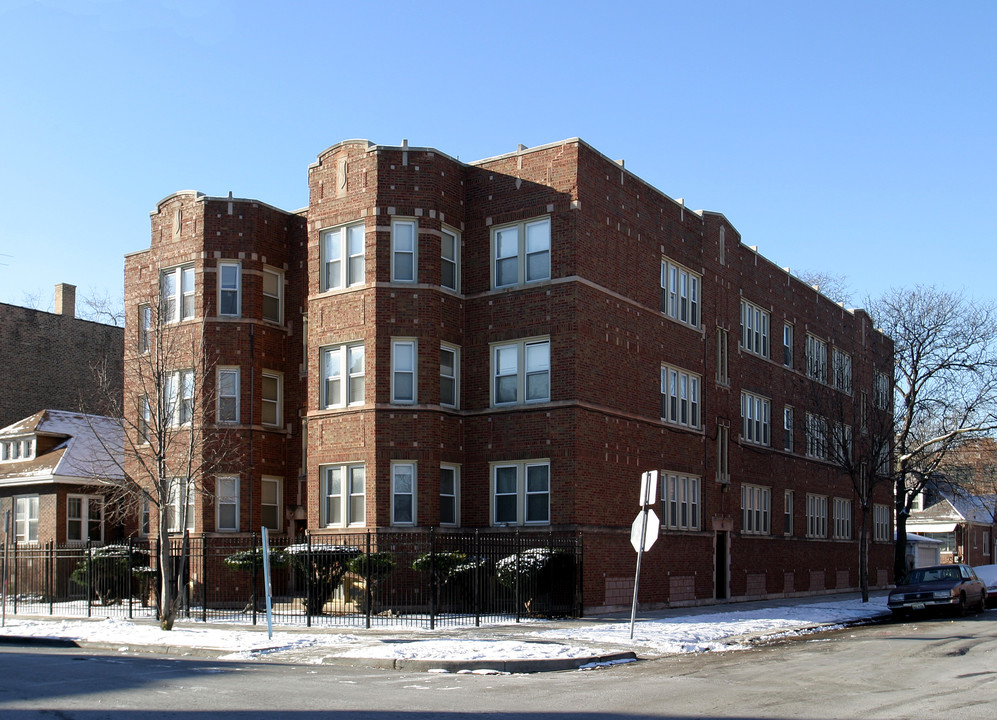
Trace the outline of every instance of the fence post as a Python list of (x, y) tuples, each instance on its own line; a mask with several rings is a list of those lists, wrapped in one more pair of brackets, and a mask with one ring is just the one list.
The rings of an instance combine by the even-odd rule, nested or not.
[(55, 568), (54, 541), (50, 540), (47, 544), (48, 548), (46, 555), (46, 576), (47, 592), (49, 600), (49, 606), (50, 616), (54, 614), (54, 598), (55, 590), (53, 580), (55, 576)]
[(437, 584), (437, 574), (435, 570), (435, 531), (433, 527), (429, 527), (429, 544), (430, 576), (429, 599), (430, 625), (431, 630), (435, 629), (436, 606)]
[(92, 606), (94, 563), (92, 551), (92, 541), (88, 538), (85, 548), (87, 564), (87, 618), (92, 617)]
[(201, 541), (202, 549), (200, 563), (200, 571), (202, 594), (201, 601), (202, 613), (202, 622), (206, 622), (206, 616), (208, 585), (208, 576), (207, 569), (209, 565), (209, 559), (210, 555), (208, 545), (208, 540), (206, 536), (202, 536)]
[(473, 574), (472, 581), (472, 589), (473, 603), (475, 615), (475, 626), (480, 628), (481, 612), (480, 598), (481, 596), (480, 590), (481, 574), (479, 563), (481, 562), (480, 541), (480, 531), (476, 527), (474, 531), (473, 554), (473, 559), (471, 565)]
[(13, 614), (17, 615), (18, 595), (19, 574), (18, 557), (18, 543), (15, 535), (13, 546), (13, 558), (14, 580), (12, 587), (13, 593)]
[(576, 616), (580, 618), (583, 617), (584, 609), (584, 597), (583, 552), (583, 535), (579, 531), (576, 541), (576, 604)]
[(371, 561), (371, 533), (368, 528), (366, 536), (366, 553), (364, 563), (364, 581), (365, 585), (364, 589), (365, 597), (365, 627), (370, 630), (371, 624), (371, 611), (373, 600), (373, 589), (371, 585), (371, 575), (370, 571)]
[(304, 568), (305, 582), (305, 601), (306, 627), (311, 627), (311, 572), (312, 554), (311, 535), (305, 535), (306, 547)]
[(128, 598), (128, 615), (129, 619), (133, 619), (133, 577), (134, 579), (133, 570), (133, 539), (129, 536), (127, 545), (128, 561), (127, 566), (128, 566), (126, 578), (125, 577), (126, 590)]
[(251, 595), (252, 615), (252, 623), (254, 626), (257, 622), (257, 593), (259, 569), (259, 563), (256, 562), (257, 538), (255, 531), (251, 532), (252, 581), (252, 591)]
[(516, 611), (515, 622), (518, 623), (521, 621), (521, 564), (520, 560), (521, 538), (519, 529), (517, 528), (514, 535), (514, 544), (516, 561), (515, 565), (516, 575), (515, 573), (514, 591)]

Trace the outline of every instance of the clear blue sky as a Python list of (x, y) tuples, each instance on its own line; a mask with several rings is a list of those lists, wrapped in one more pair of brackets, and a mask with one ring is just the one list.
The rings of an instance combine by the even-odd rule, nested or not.
[(933, 284), (994, 300), (997, 127), (997, 2), (844, 1), (644, 2), (268, 2), (229, 0), (0, 0), (0, 301), (21, 304), (27, 294), (40, 294), (44, 306), (58, 282), (120, 294), (124, 253), (149, 247), (149, 213), (161, 198), (182, 189), (255, 198), (291, 211), (307, 204), (307, 167), (324, 148), (349, 137), (433, 147), (467, 162), (577, 135), (672, 197), (685, 197), (688, 206), (723, 212), (749, 243), (780, 265), (847, 276), (857, 303), (894, 285)]

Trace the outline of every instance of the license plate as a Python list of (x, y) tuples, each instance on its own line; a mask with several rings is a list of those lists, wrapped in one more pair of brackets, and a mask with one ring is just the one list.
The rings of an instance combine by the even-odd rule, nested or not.
[(925, 608), (925, 604), (923, 603), (914, 603), (910, 606), (912, 610), (924, 610)]

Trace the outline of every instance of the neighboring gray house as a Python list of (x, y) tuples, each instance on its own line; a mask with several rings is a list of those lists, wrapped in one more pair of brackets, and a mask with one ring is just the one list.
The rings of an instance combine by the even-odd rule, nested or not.
[(974, 566), (995, 563), (995, 509), (997, 498), (994, 494), (978, 495), (956, 486), (946, 486), (941, 483), (930, 483), (915, 503), (907, 523), (907, 531), (941, 541), (940, 555), (942, 563), (964, 562)]

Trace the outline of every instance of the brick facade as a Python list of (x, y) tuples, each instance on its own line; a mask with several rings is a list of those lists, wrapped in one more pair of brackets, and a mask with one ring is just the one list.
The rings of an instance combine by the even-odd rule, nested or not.
[[(205, 350), (218, 365), (239, 365), (242, 379), (266, 367), (284, 373), (284, 423), (280, 430), (256, 427), (246, 413), (253, 397), (243, 382), (243, 446), (255, 431), (252, 461), (240, 468), (243, 478), (274, 474), (284, 479), (284, 515), (316, 535), (360, 527), (438, 527), (452, 518), (451, 482), (457, 487), (456, 526), (578, 530), (585, 536), (584, 599), (587, 608), (622, 607), (630, 598), (635, 558), (628, 539), (642, 471), (659, 470), (687, 492), (644, 559), (640, 600), (648, 606), (842, 590), (858, 586), (858, 511), (850, 480), (829, 463), (806, 456), (805, 418), (816, 397), (834, 394), (852, 417), (878, 371), (890, 374), (892, 346), (863, 311), (846, 311), (742, 244), (735, 228), (720, 214), (689, 210), (576, 139), (466, 164), (430, 148), (388, 147), (353, 140), (330, 147), (309, 169), (309, 206), (299, 213), (284, 213), (260, 203), (182, 193), (163, 200), (153, 215), (153, 246), (126, 260), (127, 347), (137, 342), (135, 307), (156, 297), (163, 269), (190, 263), (195, 270), (195, 317), (205, 321)], [(836, 391), (807, 377), (804, 361), (808, 334), (826, 344), (828, 368), (835, 347), (850, 358), (851, 391)], [(284, 324), (259, 321), (260, 288), (252, 274), (267, 265), (284, 271)], [(217, 265), (226, 260), (242, 263), (242, 313), (235, 319), (217, 317)], [(740, 347), (742, 299), (767, 317), (767, 344), (762, 356)], [(763, 530), (743, 527), (742, 491), (745, 484), (768, 493)], [(742, 437), (742, 392), (758, 400), (770, 416), (757, 442)], [(870, 565), (874, 585), (892, 563), (892, 545), (886, 540), (871, 544)], [(807, 494), (825, 498), (827, 530), (808, 533)], [(833, 538), (833, 499), (851, 502), (843, 536)], [(677, 377), (675, 418), (662, 393), (662, 375)], [(793, 447), (784, 450), (783, 408), (793, 407)], [(196, 530), (214, 530), (213, 506), (203, 502)], [(791, 363), (783, 364), (783, 325), (792, 324)], [(720, 476), (718, 449), (726, 431), (729, 474)], [(242, 495), (243, 529), (261, 513)], [(793, 492), (791, 527), (784, 528), (784, 492)], [(441, 372), (444, 357), (458, 358), (456, 378)], [(661, 282), (675, 268), (675, 304)], [(727, 332), (726, 375), (721, 371), (720, 330)], [(456, 404), (445, 402), (451, 382), (459, 387)], [(875, 501), (890, 506), (888, 486)], [(670, 518), (671, 507), (659, 502), (658, 513)], [(246, 340), (255, 328), (255, 355)]]

